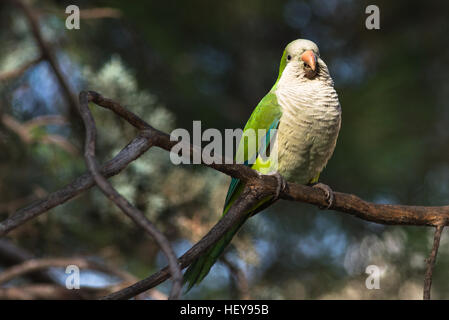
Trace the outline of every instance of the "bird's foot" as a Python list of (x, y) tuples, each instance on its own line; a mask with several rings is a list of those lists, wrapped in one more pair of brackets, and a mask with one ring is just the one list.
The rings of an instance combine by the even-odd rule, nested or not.
[(312, 185), (313, 188), (317, 188), (321, 190), (325, 193), (326, 199), (328, 203), (328, 205), (326, 206), (321, 206), (318, 208), (323, 209), (328, 209), (333, 205), (334, 199), (334, 195), (333, 191), (328, 185), (321, 183), (317, 183)]
[(277, 185), (274, 198), (273, 197), (273, 201), (275, 201), (279, 199), (280, 195), (281, 192), (284, 191), (287, 185), (287, 183), (280, 173), (276, 171), (277, 172), (271, 173), (270, 173), (267, 175), (274, 176), (277, 180)]

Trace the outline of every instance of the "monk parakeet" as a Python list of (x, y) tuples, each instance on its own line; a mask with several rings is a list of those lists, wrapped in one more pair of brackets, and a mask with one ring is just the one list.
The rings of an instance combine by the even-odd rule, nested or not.
[[(332, 190), (327, 186), (317, 182), (320, 174), (330, 158), (334, 150), (341, 123), (341, 109), (336, 91), (327, 66), (320, 57), (318, 47), (314, 42), (303, 39), (299, 39), (287, 44), (281, 59), (278, 76), (274, 85), (253, 111), (244, 129), (236, 157), (242, 157), (246, 164), (263, 174), (275, 174), (280, 184), (284, 185), (285, 181), (316, 186), (325, 192), (330, 205), (333, 199)], [(277, 200), (277, 195), (272, 196), (262, 201), (203, 255), (190, 265), (184, 276), (184, 280), (188, 283), (188, 290), (203, 279), (234, 236), (247, 219), (270, 205)], [(243, 141), (245, 133), (252, 129), (257, 133), (259, 129), (267, 129), (267, 136), (270, 130), (277, 129), (274, 138), (268, 143), (258, 143), (264, 139), (255, 138), (255, 142), (248, 142), (257, 144), (256, 150), (257, 154), (248, 154), (249, 147)], [(223, 211), (224, 216), (234, 202), (241, 195), (245, 183), (237, 179), (233, 178), (230, 184)], [(270, 154), (263, 158), (259, 155), (271, 144)], [(256, 160), (252, 162), (246, 161), (255, 156)]]

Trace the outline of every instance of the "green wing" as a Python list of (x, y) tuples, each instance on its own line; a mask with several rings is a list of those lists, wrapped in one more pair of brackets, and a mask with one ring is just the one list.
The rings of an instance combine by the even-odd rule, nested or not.
[[(253, 112), (244, 128), (242, 137), (235, 158), (240, 157), (246, 165), (258, 170), (257, 164), (251, 164), (249, 160), (257, 158), (258, 154), (269, 146), (270, 130), (277, 128), (282, 113), (275, 94), (270, 91), (260, 102)], [(190, 265), (184, 276), (184, 281), (188, 283), (187, 291), (200, 282), (208, 273), (215, 262), (247, 219), (254, 213), (261, 208), (263, 204), (271, 199), (267, 198), (259, 203), (249, 211), (245, 218), (240, 221), (203, 255)], [(225, 215), (233, 203), (239, 196), (243, 189), (244, 185), (239, 179), (233, 178), (230, 184), (226, 198), (223, 213)], [(250, 139), (247, 144), (245, 141), (249, 129), (253, 129), (255, 134), (255, 139)], [(265, 141), (259, 137), (258, 129), (266, 129)], [(256, 147), (250, 146), (249, 143), (255, 143)]]
[[(278, 103), (276, 95), (270, 91), (259, 103), (253, 112), (244, 128), (242, 137), (239, 143), (239, 147), (235, 159), (244, 160), (244, 164), (250, 166), (255, 170), (259, 170), (258, 166), (254, 165), (254, 163), (248, 163), (248, 161), (256, 158), (258, 154), (265, 150), (269, 146), (269, 140), (271, 129), (277, 129), (281, 115), (282, 115), (281, 108)], [(236, 178), (232, 178), (225, 201), (224, 210), (223, 214), (227, 213), (227, 208), (234, 198), (234, 195), (236, 195), (240, 185), (240, 180)], [(265, 129), (267, 133), (264, 145), (259, 146), (260, 142), (262, 141), (259, 136), (259, 129)], [(253, 129), (255, 133), (255, 139), (250, 139), (249, 143), (245, 142), (245, 137), (247, 137), (248, 129)], [(249, 144), (251, 143), (257, 144), (255, 148), (249, 148)], [(252, 153), (251, 150), (256, 150), (257, 154)], [(264, 150), (260, 149), (262, 147)]]

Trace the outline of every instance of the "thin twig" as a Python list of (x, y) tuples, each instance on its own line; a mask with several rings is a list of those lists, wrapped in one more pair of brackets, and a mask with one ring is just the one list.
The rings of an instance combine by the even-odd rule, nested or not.
[(57, 117), (53, 116), (41, 117), (44, 119), (36, 119), (36, 123), (31, 120), (30, 119), (30, 123), (21, 123), (16, 120), (11, 116), (4, 114), (2, 118), (0, 115), (0, 121), (9, 129), (18, 135), (23, 142), (28, 143), (32, 143), (37, 141), (41, 143), (48, 144), (52, 144), (57, 146), (61, 148), (67, 152), (73, 155), (79, 155), (77, 148), (61, 135), (55, 134), (51, 134), (47, 133), (41, 136), (36, 136), (32, 134), (32, 131), (36, 126), (43, 125), (46, 120), (50, 123), (52, 122), (57, 123)]
[(93, 19), (112, 18), (119, 18), (122, 16), (122, 12), (120, 10), (113, 8), (104, 7), (100, 8), (92, 8), (80, 10), (80, 18), (83, 19)]
[[(82, 268), (94, 269), (108, 274), (116, 276), (122, 280), (120, 283), (98, 289), (91, 293), (92, 290), (74, 290), (73, 295), (69, 295), (71, 299), (88, 299), (97, 298), (124, 288), (136, 282), (138, 279), (131, 274), (108, 264), (100, 263), (82, 258), (36, 258), (29, 252), (22, 248), (17, 246), (7, 239), (0, 239), (0, 262), (9, 268), (0, 273), (0, 277), (7, 281), (5, 278), (17, 276), (25, 277), (33, 282), (41, 285), (48, 284), (59, 286), (66, 290), (65, 286), (46, 270), (49, 267), (55, 267), (59, 266), (64, 267), (71, 264), (75, 264)], [(151, 289), (143, 294), (136, 296), (135, 299), (148, 298), (159, 300), (166, 300), (167, 298), (164, 294), (155, 289)], [(22, 286), (8, 289), (0, 289), (0, 297), (12, 298), (8, 293), (18, 293), (17, 297), (20, 298), (22, 293), (26, 293), (29, 286), (24, 287)], [(60, 298), (67, 296), (63, 294)], [(9, 272), (10, 276), (6, 276)]]
[(166, 256), (168, 261), (173, 281), (172, 288), (169, 299), (179, 299), (182, 288), (182, 275), (181, 270), (178, 265), (178, 261), (168, 240), (145, 216), (142, 212), (135, 207), (120, 194), (113, 187), (105, 177), (101, 175), (95, 156), (96, 129), (95, 122), (88, 106), (88, 92), (81, 92), (79, 99), (80, 113), (84, 122), (86, 135), (85, 144), (85, 158), (87, 166), (100, 190), (139, 226), (145, 230), (149, 235), (153, 237)]
[(92, 298), (92, 295), (90, 294), (86, 297), (86, 294), (91, 290), (86, 290), (82, 289), (78, 290), (67, 290), (66, 288), (53, 284), (26, 284), (16, 287), (12, 287), (0, 288), (0, 300), (62, 300), (79, 300), (80, 297)]
[(33, 129), (37, 127), (51, 125), (67, 125), (68, 123), (67, 119), (65, 117), (58, 115), (41, 115), (43, 116), (38, 116), (27, 121), (22, 124), (27, 127), (29, 129)]
[(55, 74), (57, 79), (68, 102), (70, 107), (70, 112), (74, 119), (79, 119), (77, 112), (78, 108), (77, 109), (78, 101), (76, 95), (69, 85), (69, 83), (64, 76), (62, 71), (58, 63), (52, 47), (44, 38), (39, 27), (38, 18), (34, 11), (34, 9), (32, 8), (22, 0), (9, 0), (13, 3), (19, 8), (21, 9), (29, 23), (32, 33), (40, 49), (42, 57), (48, 61)]
[[(38, 283), (37, 287), (50, 283), (54, 286), (59, 286), (62, 290), (55, 290), (55, 298), (57, 298), (56, 293), (60, 293), (59, 298), (82, 299), (94, 299), (119, 290), (124, 288), (134, 283), (139, 280), (135, 276), (127, 272), (109, 264), (101, 263), (81, 257), (59, 258), (35, 258), (24, 249), (16, 246), (6, 239), (0, 239), (0, 260), (7, 265), (13, 265), (0, 273), (0, 284), (11, 280), (17, 277), (26, 277), (33, 281)], [(68, 296), (63, 292), (68, 290), (55, 277), (51, 276), (47, 269), (53, 267), (60, 267), (65, 268), (69, 265), (75, 265), (82, 269), (87, 269), (96, 270), (120, 278), (122, 282), (105, 287), (97, 288), (84, 287), (80, 290), (75, 290), (72, 295)], [(0, 297), (12, 298), (16, 293), (18, 298), (20, 298), (27, 293), (29, 288), (35, 288), (35, 285), (27, 285), (18, 287), (0, 288)], [(134, 298), (138, 299), (149, 298), (157, 300), (166, 300), (167, 296), (154, 288)]]
[(251, 298), (248, 280), (244, 272), (236, 264), (232, 262), (224, 256), (223, 255), (220, 259), (228, 268), (230, 272), (231, 277), (236, 289), (237, 289), (238, 295), (237, 299), (246, 300), (252, 299)]
[(15, 265), (5, 270), (0, 273), (0, 285), (17, 277), (25, 275), (32, 272), (38, 271), (52, 267), (66, 267), (69, 265), (75, 265), (81, 269), (93, 269), (117, 276), (123, 280), (128, 282), (133, 280), (136, 278), (129, 274), (120, 270), (83, 258), (44, 258), (40, 259), (32, 259), (25, 261), (21, 264)]
[[(98, 19), (109, 18), (118, 19), (122, 17), (122, 12), (118, 9), (110, 7), (94, 7), (96, 8), (80, 9), (80, 19), (84, 19), (88, 20), (93, 19)], [(58, 16), (65, 19), (67, 15), (63, 10), (51, 8), (45, 8), (40, 10), (36, 10), (38, 15), (42, 15), (49, 14)]]
[[(0, 239), (0, 261), (3, 267), (7, 267), (16, 265), (35, 258), (32, 254), (23, 248), (17, 246), (11, 241), (7, 239)], [(58, 283), (48, 272), (44, 271), (39, 271), (27, 275), (27, 278), (35, 282), (46, 283), (51, 283), (56, 284)]]
[(433, 269), (435, 264), (439, 246), (440, 242), (441, 235), (444, 228), (444, 225), (440, 225), (435, 227), (435, 229), (433, 246), (429, 257), (427, 260), (427, 266), (424, 281), (424, 286), (423, 299), (425, 300), (430, 300), (433, 271)]

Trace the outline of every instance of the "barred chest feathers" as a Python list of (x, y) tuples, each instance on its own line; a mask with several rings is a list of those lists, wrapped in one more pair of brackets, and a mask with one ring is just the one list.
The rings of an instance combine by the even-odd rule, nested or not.
[(318, 78), (312, 81), (305, 82), (292, 79), (284, 72), (275, 93), (279, 104), (282, 108), (282, 114), (273, 151), (277, 153), (276, 170), (288, 181), (304, 184), (309, 183), (320, 174), (330, 158), (334, 150), (341, 123), (341, 110), (337, 95), (330, 77), (326, 79)]

